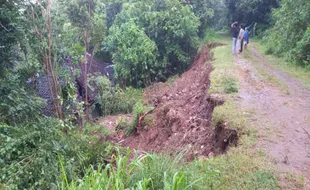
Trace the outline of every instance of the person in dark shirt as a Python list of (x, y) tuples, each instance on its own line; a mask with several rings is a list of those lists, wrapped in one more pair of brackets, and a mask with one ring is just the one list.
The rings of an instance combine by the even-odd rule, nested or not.
[(232, 54), (235, 55), (236, 53), (236, 49), (237, 41), (239, 33), (238, 22), (235, 22), (231, 24), (233, 38), (232, 45)]

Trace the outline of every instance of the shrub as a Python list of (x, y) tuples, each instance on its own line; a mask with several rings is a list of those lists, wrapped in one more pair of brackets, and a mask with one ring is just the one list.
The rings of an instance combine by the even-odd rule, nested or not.
[(98, 89), (99, 94), (98, 92), (97, 103), (101, 106), (102, 114), (103, 116), (118, 114), (122, 113), (125, 114), (130, 113), (133, 111), (133, 107), (136, 103), (138, 101), (142, 99), (142, 90), (139, 89), (129, 88), (124, 89), (124, 90), (117, 86), (116, 87), (112, 87), (110, 82), (109, 79), (104, 76), (95, 76), (97, 77), (92, 77), (89, 81), (93, 89)]
[(26, 90), (25, 86), (21, 82), (17, 74), (13, 74), (7, 73), (6, 78), (0, 79), (0, 122), (4, 122), (8, 124), (15, 124), (28, 121), (35, 119), (39, 114), (41, 109), (40, 109), (43, 103), (43, 100), (37, 97), (32, 93)]
[(125, 131), (125, 134), (129, 136), (130, 135), (136, 132), (136, 126), (138, 125), (139, 119), (142, 115), (143, 114), (153, 109), (153, 107), (148, 105), (145, 105), (141, 102), (143, 101), (139, 101), (134, 105), (133, 109), (133, 113), (134, 117), (132, 121), (128, 121), (126, 118), (122, 118), (121, 116), (120, 120), (116, 123), (118, 123), (116, 127), (117, 130), (121, 130)]
[(310, 69), (310, 26), (309, 26), (303, 37), (297, 44), (295, 49), (294, 50), (294, 56), (299, 63), (304, 66)]
[(4, 124), (0, 124), (0, 177), (1, 175), (0, 183), (5, 187), (15, 189), (55, 189), (61, 173), (61, 169), (59, 165), (59, 158), (66, 164), (65, 170), (69, 181), (78, 177), (83, 177), (83, 169), (93, 166), (104, 163), (110, 150), (106, 144), (100, 142), (95, 138), (78, 133), (71, 129), (62, 122), (52, 119), (41, 119), (37, 122), (30, 122), (26, 124), (21, 124), (17, 126), (11, 126)]

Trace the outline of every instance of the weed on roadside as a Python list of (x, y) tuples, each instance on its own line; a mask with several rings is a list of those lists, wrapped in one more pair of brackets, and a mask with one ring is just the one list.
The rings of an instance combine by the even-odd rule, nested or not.
[(224, 92), (228, 94), (234, 93), (238, 92), (238, 88), (237, 81), (234, 77), (228, 76), (224, 77), (223, 78), (222, 83), (223, 89), (224, 87)]

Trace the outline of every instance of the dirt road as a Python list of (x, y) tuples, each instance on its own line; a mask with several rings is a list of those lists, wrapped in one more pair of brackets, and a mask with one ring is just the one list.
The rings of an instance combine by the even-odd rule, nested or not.
[[(238, 67), (238, 73), (240, 81), (240, 91), (238, 101), (242, 108), (253, 111), (251, 120), (257, 128), (259, 137), (258, 149), (262, 149), (275, 163), (280, 172), (289, 172), (304, 176), (305, 180), (305, 189), (310, 189), (310, 91), (304, 88), (297, 80), (274, 68), (270, 62), (269, 62), (252, 47), (248, 48), (253, 59), (245, 59), (243, 55), (237, 55), (234, 60), (235, 63)], [(260, 73), (255, 64), (259, 64), (259, 67), (265, 72), (274, 76), (287, 87), (285, 90), (259, 77)]]

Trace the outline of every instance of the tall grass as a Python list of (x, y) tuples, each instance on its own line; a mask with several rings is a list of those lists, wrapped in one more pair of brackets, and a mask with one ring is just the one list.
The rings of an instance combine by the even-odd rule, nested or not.
[(182, 170), (178, 172), (179, 168), (175, 165), (180, 162), (179, 157), (171, 161), (168, 157), (163, 157), (147, 154), (135, 157), (133, 160), (129, 160), (130, 156), (130, 152), (128, 149), (127, 155), (123, 156), (121, 155), (115, 156), (112, 162), (104, 167), (100, 167), (96, 168), (92, 167), (86, 171), (84, 178), (79, 180), (68, 182), (67, 174), (62, 163), (61, 162), (62, 173), (61, 184), (59, 184), (59, 189), (66, 190), (70, 190), (109, 189), (115, 190), (134, 189), (144, 190), (151, 189), (162, 189), (167, 190), (192, 189), (195, 185), (198, 182), (202, 179), (201, 177), (195, 180), (191, 180), (189, 172), (183, 171)]
[(196, 160), (190, 163), (183, 161), (182, 153), (176, 155), (173, 159), (169, 156), (165, 155), (143, 154), (130, 159), (130, 151), (125, 155), (114, 156), (114, 158), (109, 164), (104, 167), (92, 168), (88, 169), (84, 178), (69, 182), (66, 177), (66, 171), (63, 169), (62, 181), (59, 185), (59, 189), (66, 190), (110, 189), (113, 190), (136, 189), (141, 190), (178, 190), (195, 189), (199, 190), (212, 189), (276, 189), (278, 186), (274, 174), (267, 170), (263, 156), (259, 153), (238, 148), (235, 148), (227, 155), (217, 157), (205, 160), (203, 159)]

